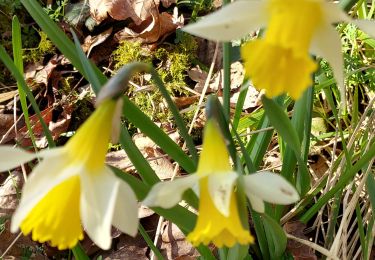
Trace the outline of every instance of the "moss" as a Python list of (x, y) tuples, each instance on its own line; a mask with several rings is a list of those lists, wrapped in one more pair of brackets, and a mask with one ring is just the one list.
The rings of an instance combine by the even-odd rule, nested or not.
[(25, 49), (24, 55), (23, 59), (27, 62), (37, 62), (46, 55), (55, 53), (55, 47), (52, 43), (47, 37), (47, 34), (42, 31), (38, 31), (40, 37), (40, 41), (38, 45), (39, 46), (35, 48)]
[[(167, 43), (161, 46), (155, 51), (151, 51), (142, 47), (140, 42), (133, 42), (123, 41), (114, 52), (112, 56), (115, 62), (115, 71), (128, 63), (137, 61), (141, 62), (152, 63), (155, 67), (171, 96), (174, 97), (188, 94), (184, 87), (186, 84), (185, 79), (186, 75), (186, 71), (190, 68), (192, 60), (196, 58), (197, 45), (193, 37), (187, 34), (182, 33), (179, 38), (179, 42), (174, 45)], [(133, 102), (146, 114), (151, 117), (152, 120), (162, 122), (168, 121), (171, 116), (170, 112), (164, 104), (163, 98), (159, 90), (155, 89), (134, 93), (134, 88), (131, 88), (129, 94)], [(144, 77), (139, 76), (132, 79), (137, 84), (144, 85)]]

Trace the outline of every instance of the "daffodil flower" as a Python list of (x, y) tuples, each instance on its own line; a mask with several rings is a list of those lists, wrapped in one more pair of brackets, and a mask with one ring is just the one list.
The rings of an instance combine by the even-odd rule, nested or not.
[(119, 119), (116, 112), (119, 103), (114, 100), (107, 100), (102, 103), (69, 141), (64, 147), (42, 151), (36, 154), (31, 153), (8, 146), (0, 146), (0, 171), (8, 170), (39, 157), (42, 161), (34, 168), (23, 188), (20, 203), (12, 218), (11, 231), (15, 232), (20, 228), (25, 235), (32, 233), (32, 239), (41, 242), (49, 241), (54, 246), (61, 250), (74, 247), (79, 240), (83, 239), (83, 228), (94, 242), (103, 249), (109, 249), (111, 244), (111, 225), (128, 234), (134, 236), (137, 231), (138, 222), (136, 197), (129, 185), (117, 178), (105, 164), (105, 158), (112, 129), (112, 125), (117, 123)]
[(304, 91), (313, 83), (311, 75), (318, 67), (308, 53), (320, 56), (328, 61), (331, 66), (342, 96), (342, 102), (345, 102), (345, 96), (343, 66), (343, 58), (341, 52), (341, 43), (340, 36), (332, 25), (339, 22), (350, 22), (355, 24), (361, 29), (375, 37), (375, 21), (361, 20), (353, 20), (340, 9), (339, 5), (321, 0), (249, 0), (243, 1), (239, 0), (231, 3), (216, 12), (205, 17), (197, 23), (186, 26), (183, 30), (195, 35), (212, 40), (223, 41), (228, 41), (240, 38), (253, 31), (260, 28), (266, 28), (264, 37), (247, 43), (241, 47), (241, 55), (244, 61), (245, 73), (252, 81), (256, 88), (265, 90), (265, 94), (270, 98), (287, 92), (294, 99), (298, 99)]
[[(230, 163), (229, 156), (224, 139), (215, 121), (210, 119), (205, 126), (203, 145), (197, 172), (187, 177), (181, 178), (170, 182), (166, 182), (155, 184), (143, 202), (146, 206), (157, 207), (170, 208), (177, 204), (181, 201), (183, 193), (188, 189), (199, 183), (200, 196), (198, 220), (194, 230), (189, 234), (187, 238), (192, 244), (196, 246), (202, 243), (206, 245), (212, 242), (218, 247), (226, 246), (231, 248), (235, 243), (244, 244), (248, 244), (253, 242), (253, 238), (248, 230), (245, 230), (240, 220), (237, 203), (236, 194), (234, 190), (238, 174), (232, 170)], [(244, 183), (245, 191), (254, 209), (260, 212), (264, 212), (264, 201), (280, 204), (289, 204), (297, 201), (299, 197), (295, 188), (280, 176), (269, 172), (264, 172), (244, 176)]]

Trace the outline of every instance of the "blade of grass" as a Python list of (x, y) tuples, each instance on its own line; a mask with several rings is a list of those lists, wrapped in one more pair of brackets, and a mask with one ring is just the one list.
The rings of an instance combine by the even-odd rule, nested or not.
[(150, 66), (150, 70), (152, 77), (153, 81), (159, 89), (167, 103), (169, 108), (173, 115), (177, 126), (182, 137), (185, 141), (193, 160), (193, 161), (196, 167), (198, 160), (197, 150), (196, 149), (193, 141), (187, 130), (186, 125), (183, 120), (175, 104), (172, 100), (169, 94), (157, 72), (152, 66)]
[[(12, 23), (12, 39), (13, 55), (14, 63), (21, 75), (25, 74), (24, 73), (23, 65), (22, 50), (21, 27), (18, 19), (17, 16), (13, 16)], [(25, 121), (26, 126), (29, 133), (30, 138), (34, 148), (36, 147), (34, 132), (33, 131), (30, 122), (28, 110), (26, 99), (26, 95), (22, 88), (21, 84), (17, 81), (17, 86), (21, 105), (22, 111), (24, 115)]]
[[(242, 87), (241, 88), (237, 102), (232, 122), (232, 129), (236, 131), (240, 120), (243, 107), (244, 103), (245, 103), (246, 97), (249, 87)], [(242, 85), (244, 86), (244, 84)]]
[(309, 209), (306, 211), (300, 219), (303, 223), (307, 223), (319, 210), (322, 206), (326, 204), (335, 194), (346, 186), (348, 182), (352, 180), (357, 173), (361, 170), (363, 166), (367, 164), (375, 155), (375, 143), (372, 143), (368, 151), (364, 153), (354, 165), (347, 168), (343, 175), (340, 178), (334, 187), (325, 194), (319, 198), (317, 202)]
[(164, 258), (163, 256), (158, 249), (154, 244), (150, 237), (149, 236), (146, 231), (140, 223), (138, 229), (145, 242), (146, 242), (149, 247), (153, 252), (157, 258), (159, 260), (164, 260)]
[(55, 146), (55, 145), (50, 132), (44, 121), (38, 106), (33, 96), (24, 79), (22, 74), (21, 74), (12, 60), (2, 45), (0, 45), (0, 59), (9, 70), (15, 78), (25, 93), (31, 104), (31, 105), (35, 112), (42, 126), (43, 130), (48, 142), (49, 147), (51, 148)]

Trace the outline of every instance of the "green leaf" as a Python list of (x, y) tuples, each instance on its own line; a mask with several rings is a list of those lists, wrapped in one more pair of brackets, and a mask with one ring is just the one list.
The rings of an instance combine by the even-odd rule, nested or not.
[(267, 240), (268, 242), (270, 255), (271, 259), (277, 259), (281, 257), (285, 251), (287, 243), (287, 238), (284, 231), (280, 225), (280, 224), (270, 217), (268, 215), (264, 214), (262, 219), (266, 236), (267, 236)]

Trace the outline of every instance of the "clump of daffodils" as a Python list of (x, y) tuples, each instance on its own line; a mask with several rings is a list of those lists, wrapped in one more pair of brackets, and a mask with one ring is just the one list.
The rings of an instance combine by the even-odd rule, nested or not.
[[(239, 216), (239, 211), (235, 189), (238, 178), (238, 173), (234, 172), (231, 167), (228, 151), (223, 137), (216, 122), (213, 119), (209, 119), (205, 127), (203, 145), (198, 167), (197, 172), (188, 176), (169, 182), (157, 183), (151, 190), (143, 202), (146, 206), (157, 207), (170, 208), (177, 204), (181, 201), (183, 193), (197, 184), (199, 185), (199, 212), (197, 222), (194, 230), (188, 235), (187, 239), (195, 246), (202, 244), (206, 245), (212, 242), (218, 247), (233, 247), (236, 243), (243, 244), (253, 243), (254, 239), (248, 230), (244, 228)], [(256, 173), (244, 176), (244, 182), (245, 192), (251, 203), (254, 209), (260, 212), (264, 212), (264, 201), (280, 204), (289, 204), (298, 200), (299, 196), (295, 188), (280, 176), (269, 172)]]
[(216, 12), (205, 17), (197, 23), (184, 27), (185, 31), (204, 38), (220, 41), (228, 41), (240, 38), (251, 32), (260, 28), (266, 28), (263, 37), (242, 45), (241, 52), (247, 76), (253, 81), (254, 86), (260, 90), (265, 90), (265, 94), (270, 98), (287, 92), (293, 99), (298, 99), (301, 95), (312, 83), (312, 73), (317, 69), (317, 65), (309, 54), (320, 56), (327, 60), (331, 66), (342, 96), (341, 100), (345, 103), (345, 96), (343, 66), (343, 60), (341, 52), (341, 37), (332, 25), (339, 22), (353, 22), (360, 28), (375, 37), (375, 21), (353, 20), (342, 11), (337, 4), (332, 3), (322, 0), (240, 0), (231, 3)]
[(42, 161), (34, 168), (23, 188), (20, 203), (12, 218), (11, 231), (15, 232), (20, 228), (24, 235), (31, 234), (33, 240), (44, 242), (49, 241), (54, 246), (61, 250), (74, 247), (79, 240), (83, 239), (83, 229), (89, 236), (101, 249), (109, 249), (111, 244), (111, 225), (128, 234), (134, 236), (137, 231), (138, 222), (136, 197), (129, 185), (116, 177), (105, 163), (105, 157), (113, 128), (117, 129), (119, 122), (119, 114), (116, 110), (121, 109), (121, 102), (111, 99), (102, 102), (91, 116), (78, 130), (65, 146), (44, 151), (34, 154), (8, 146), (0, 146), (0, 171), (7, 170), (39, 157)]

